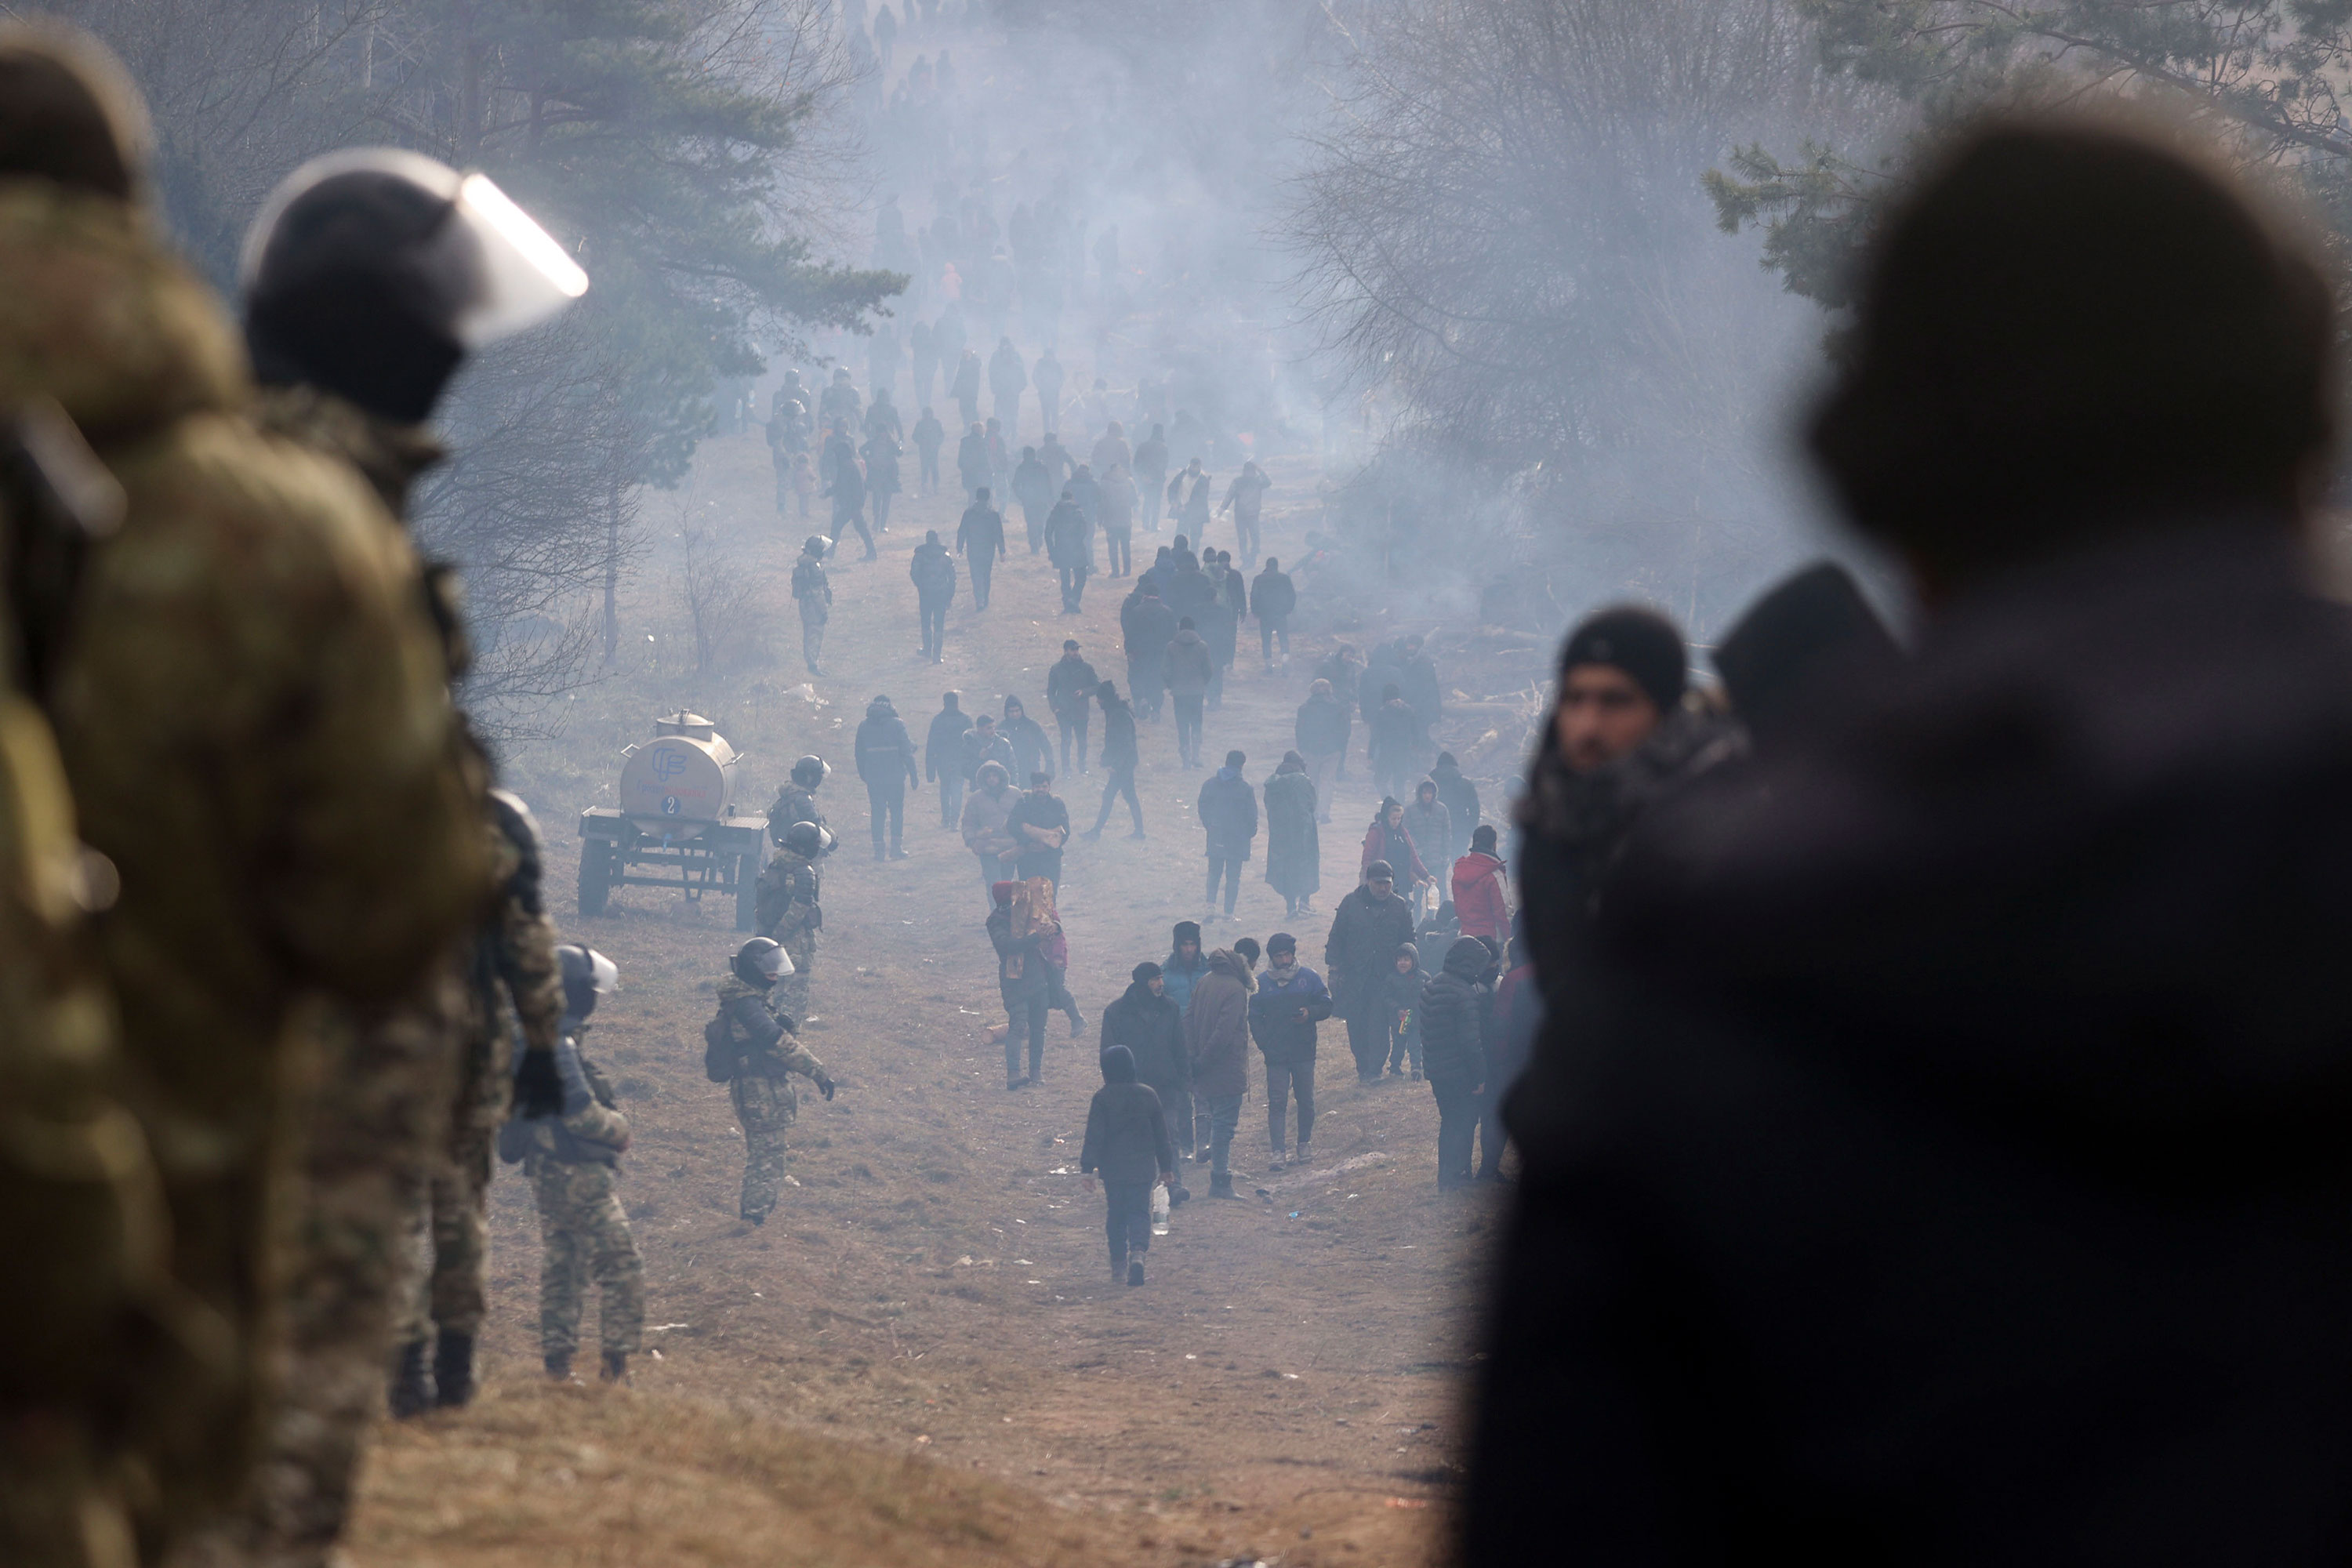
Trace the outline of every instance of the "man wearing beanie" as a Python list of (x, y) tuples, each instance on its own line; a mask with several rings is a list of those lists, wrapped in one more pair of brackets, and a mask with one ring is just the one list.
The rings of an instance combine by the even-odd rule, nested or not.
[[(1202, 945), (1202, 929), (1198, 922), (1188, 921), (1174, 923), (1171, 951), (1160, 965), (1165, 994), (1176, 1007), (1180, 1019), (1188, 1012), (1194, 987), (1207, 971), (1207, 956)], [(1199, 1110), (1189, 1093), (1182, 1103), (1169, 1101), (1172, 1131), (1181, 1152), (1188, 1158), (1206, 1143), (1205, 1112)], [(1196, 1115), (1202, 1124), (1195, 1129)]]
[(1901, 559), (1923, 591), (1916, 648), (1721, 777), (1652, 807), (1604, 884), (1584, 966), (1559, 926), (1561, 860), (1526, 865), (1531, 937), (1553, 1012), (1507, 1116), (1525, 1163), (1490, 1322), (1461, 1556), (1475, 1566), (1557, 1555), (1562, 1519), (1594, 1560), (1704, 1562), (1796, 1551), (1938, 1562), (2333, 1561), (2352, 1555), (2341, 1478), (2352, 1454), (2352, 1039), (2342, 991), (2352, 913), (2352, 616), (2314, 581), (2338, 408), (2336, 269), (2257, 191), (2192, 152), (2185, 127), (2011, 116), (1970, 126), (1894, 186), (1873, 226), (1851, 333), (1810, 446), (1849, 522)]
[[(1100, 1026), (1100, 1047), (1106, 1054), (1115, 1047), (1125, 1047), (1134, 1058), (1138, 1079), (1156, 1091), (1172, 1140), (1180, 1147), (1192, 1142), (1191, 1071), (1182, 1032), (1182, 1012), (1169, 995), (1160, 965), (1147, 961), (1134, 966), (1129, 989), (1103, 1011)], [(1179, 1163), (1170, 1180), (1171, 1205), (1190, 1199)]]

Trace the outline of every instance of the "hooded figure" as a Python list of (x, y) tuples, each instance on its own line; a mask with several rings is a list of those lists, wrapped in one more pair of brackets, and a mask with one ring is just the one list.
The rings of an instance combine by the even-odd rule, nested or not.
[(1440, 1186), (1465, 1184), (1473, 1178), (1472, 1148), (1479, 1120), (1488, 1061), (1495, 1044), (1494, 988), (1496, 956), (1481, 940), (1466, 936), (1458, 938), (1447, 951), (1443, 968), (1423, 988), (1421, 1013), (1423, 1066), (1441, 1112), (1438, 1159)]
[(1106, 1053), (1115, 1046), (1131, 1051), (1139, 1079), (1155, 1089), (1166, 1111), (1171, 1131), (1190, 1131), (1191, 1065), (1184, 1043), (1182, 1012), (1168, 994), (1160, 966), (1148, 961), (1135, 966), (1128, 990), (1103, 1012), (1100, 1026), (1101, 1047)]
[(1263, 787), (1268, 847), (1265, 879), (1285, 897), (1288, 914), (1295, 915), (1311, 908), (1311, 895), (1319, 889), (1319, 838), (1317, 790), (1300, 753), (1290, 751)]
[(1454, 863), (1451, 877), (1453, 901), (1462, 935), (1484, 938), (1498, 952), (1502, 951), (1512, 926), (1504, 876), (1504, 863), (1496, 853), (1497, 836), (1492, 825), (1482, 825), (1473, 836), (1473, 848)]
[(1091, 1100), (1079, 1163), (1082, 1173), (1100, 1172), (1108, 1200), (1107, 1230), (1113, 1279), (1135, 1287), (1145, 1283), (1144, 1256), (1150, 1243), (1150, 1192), (1157, 1179), (1173, 1179), (1176, 1162), (1161, 1102), (1151, 1086), (1139, 1081), (1136, 1061), (1126, 1045), (1111, 1045), (1101, 1054), (1104, 1083)]
[(1400, 943), (1389, 973), (1382, 977), (1383, 1002), (1390, 1030), (1386, 1073), (1391, 1079), (1409, 1075), (1413, 1082), (1423, 1079), (1422, 995), (1431, 974), (1419, 962), (1419, 943)]
[(1026, 714), (1024, 703), (1018, 698), (1008, 694), (1003, 701), (1003, 718), (998, 729), (1013, 749), (1013, 777), (1025, 781), (1040, 771), (1051, 776), (1055, 772), (1053, 744), (1041, 725)]
[(964, 804), (960, 826), (962, 840), (978, 859), (982, 889), (992, 896), (992, 886), (1011, 870), (1015, 841), (1009, 825), (1010, 813), (1020, 796), (1011, 787), (1009, 768), (993, 755), (977, 765), (972, 788)]
[(907, 858), (902, 844), (905, 789), (920, 782), (913, 740), (887, 694), (873, 699), (856, 735), (856, 763), (860, 777), (866, 784), (869, 799), (869, 821), (875, 859), (884, 859), (884, 826), (887, 819), (890, 858)]
[(1441, 752), (1429, 775), (1436, 786), (1438, 796), (1448, 811), (1452, 837), (1441, 851), (1449, 860), (1459, 857), (1482, 819), (1481, 805), (1476, 787), (1463, 773), (1455, 757), (1452, 752)]
[(1255, 986), (1251, 965), (1236, 950), (1216, 950), (1209, 954), (1207, 972), (1196, 984), (1185, 1018), (1185, 1036), (1195, 1095), (1206, 1103), (1212, 1123), (1212, 1197), (1234, 1197), (1228, 1164), (1231, 1141), (1247, 1084), (1247, 1001)]

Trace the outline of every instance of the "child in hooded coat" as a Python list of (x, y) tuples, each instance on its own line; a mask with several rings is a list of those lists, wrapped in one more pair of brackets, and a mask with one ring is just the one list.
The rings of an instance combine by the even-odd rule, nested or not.
[(1173, 1149), (1159, 1097), (1150, 1087), (1139, 1081), (1134, 1058), (1128, 1046), (1115, 1044), (1101, 1055), (1104, 1083), (1090, 1104), (1079, 1165), (1090, 1184), (1099, 1169), (1108, 1202), (1106, 1227), (1113, 1278), (1138, 1287), (1145, 1282), (1144, 1258), (1150, 1242), (1150, 1194), (1156, 1181), (1171, 1180), (1175, 1166)]
[(1403, 1078), (1409, 1061), (1411, 1080), (1421, 1081), (1423, 1078), (1421, 1004), (1423, 989), (1431, 975), (1418, 963), (1418, 944), (1408, 942), (1398, 947), (1391, 973), (1383, 978), (1383, 990), (1391, 1043), (1387, 1068), (1389, 1076)]

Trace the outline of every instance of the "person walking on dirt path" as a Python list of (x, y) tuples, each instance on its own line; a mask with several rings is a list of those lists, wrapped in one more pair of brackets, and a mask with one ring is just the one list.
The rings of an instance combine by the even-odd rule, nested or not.
[(953, 558), (934, 530), (927, 531), (924, 542), (917, 547), (910, 561), (909, 577), (917, 589), (922, 646), (919, 655), (937, 664), (942, 658), (946, 616), (955, 594), (956, 572)]
[[(1139, 1080), (1150, 1086), (1159, 1097), (1173, 1147), (1181, 1156), (1190, 1156), (1192, 1147), (1190, 1061), (1184, 1045), (1182, 1010), (1168, 996), (1160, 965), (1146, 961), (1133, 967), (1129, 988), (1104, 1011), (1101, 1021), (1100, 1046), (1106, 1053), (1115, 1046), (1129, 1049), (1134, 1058)], [(1180, 1160), (1171, 1163), (1169, 1178), (1171, 1206), (1189, 1200), (1191, 1194), (1183, 1184)]]
[(1051, 792), (1052, 774), (1042, 769), (1030, 773), (1031, 789), (1013, 804), (1006, 821), (1017, 849), (1015, 868), (1020, 879), (1046, 878), (1057, 896), (1065, 847), (1072, 830), (1066, 805)]
[(1411, 905), (1394, 891), (1394, 870), (1386, 860), (1377, 860), (1365, 868), (1362, 884), (1340, 901), (1326, 942), (1325, 972), (1338, 1015), (1345, 1020), (1360, 1081), (1368, 1085), (1378, 1081), (1391, 1043), (1384, 977), (1391, 972), (1397, 950), (1414, 940), (1415, 929)]
[(936, 416), (931, 406), (925, 405), (909, 436), (919, 456), (919, 482), (925, 497), (936, 495), (941, 487), (940, 458), (946, 434), (945, 427)]
[(1173, 1181), (1175, 1161), (1163, 1108), (1153, 1088), (1139, 1081), (1136, 1059), (1127, 1046), (1112, 1045), (1100, 1056), (1104, 1084), (1090, 1102), (1079, 1163), (1090, 1191), (1099, 1170), (1107, 1201), (1107, 1228), (1112, 1279), (1137, 1288), (1147, 1282), (1145, 1258), (1151, 1241), (1151, 1191), (1157, 1180)]
[(1037, 393), (1041, 407), (1042, 428), (1049, 436), (1058, 433), (1062, 390), (1066, 380), (1066, 373), (1049, 345), (1035, 361), (1031, 372), (1030, 378)]
[(991, 506), (991, 489), (983, 484), (975, 490), (973, 499), (961, 516), (957, 533), (957, 552), (966, 556), (975, 608), (983, 611), (989, 606), (992, 574), (997, 561), (1007, 553), (1003, 516)]
[(1058, 570), (1064, 615), (1082, 614), (1083, 591), (1092, 568), (1093, 523), (1076, 500), (1072, 487), (1065, 486), (1045, 523), (1045, 538), (1049, 562)]
[(1512, 926), (1503, 862), (1497, 852), (1497, 834), (1493, 825), (1482, 825), (1473, 833), (1470, 851), (1454, 862), (1450, 878), (1453, 901), (1462, 934), (1485, 939), (1498, 954), (1503, 952)]
[(1003, 700), (999, 731), (1012, 747), (1013, 776), (1018, 780), (1041, 771), (1050, 776), (1055, 773), (1055, 750), (1042, 725), (1027, 716), (1023, 700), (1008, 693)]
[(1215, 671), (1212, 651), (1197, 629), (1192, 616), (1180, 619), (1176, 633), (1163, 654), (1163, 681), (1174, 703), (1176, 731), (1181, 766), (1189, 769), (1200, 767), (1203, 700)]
[(1495, 955), (1481, 940), (1465, 936), (1457, 939), (1447, 951), (1441, 972), (1430, 979), (1423, 993), (1421, 1019), (1424, 1068), (1441, 1114), (1438, 1145), (1438, 1181), (1442, 1190), (1468, 1184), (1473, 1179), (1472, 1145), (1480, 1122), (1488, 1061), (1493, 1047)]
[[(860, 449), (866, 464), (866, 486), (876, 532), (887, 532), (891, 499), (901, 491), (901, 442), (894, 430), (876, 430)], [(877, 402), (877, 411), (887, 410), (887, 402)]]
[(942, 693), (942, 706), (927, 731), (924, 763), (926, 778), (938, 784), (941, 828), (953, 829), (960, 823), (966, 782), (961, 760), (962, 739), (971, 729), (971, 720), (961, 708), (961, 692), (951, 690)]
[(1387, 863), (1412, 891), (1412, 901), (1417, 903), (1423, 888), (1434, 880), (1433, 874), (1428, 871), (1407, 826), (1405, 809), (1393, 796), (1384, 796), (1364, 837), (1360, 864), (1367, 877), (1373, 863)]
[(554, 1381), (570, 1382), (588, 1289), (598, 1291), (603, 1381), (626, 1382), (628, 1357), (640, 1348), (645, 1310), (642, 1259), (614, 1188), (617, 1161), (629, 1146), (630, 1131), (612, 1085), (583, 1051), (583, 1043), (598, 995), (617, 984), (617, 972), (607, 959), (578, 943), (557, 948), (565, 1001), (556, 1058), (564, 1097), (560, 1116), (510, 1120), (499, 1136), (499, 1152), (509, 1163), (520, 1161), (531, 1187), (542, 1239), (540, 1331), (544, 1371)]
[(1415, 786), (1412, 802), (1404, 808), (1403, 827), (1417, 849), (1427, 847), (1423, 862), (1430, 870), (1433, 880), (1440, 880), (1440, 898), (1450, 895), (1450, 888), (1441, 880), (1449, 874), (1452, 861), (1445, 849), (1454, 837), (1451, 814), (1440, 799), (1434, 781), (1423, 777)]
[(1268, 844), (1265, 880), (1284, 897), (1289, 917), (1312, 910), (1311, 895), (1319, 889), (1319, 834), (1317, 813), (1317, 793), (1304, 760), (1296, 750), (1286, 752), (1276, 773), (1263, 785)]
[[(1009, 823), (1010, 813), (1020, 796), (1011, 788), (1009, 765), (992, 755), (976, 768), (971, 792), (964, 802), (959, 826), (963, 840), (978, 860), (984, 898), (992, 908), (992, 888), (1013, 868), (1009, 856), (1016, 846)], [(993, 736), (990, 717), (982, 715), (973, 731), (965, 738), (968, 745), (977, 738), (983, 747), (1003, 745), (1002, 740)]]
[(1119, 698), (1115, 684), (1106, 679), (1097, 687), (1097, 700), (1104, 712), (1104, 731), (1099, 756), (1108, 774), (1096, 825), (1085, 836), (1090, 842), (1098, 840), (1110, 814), (1115, 798), (1124, 796), (1133, 819), (1132, 841), (1147, 838), (1134, 777), (1140, 756), (1135, 719), (1129, 703)]
[(993, 415), (1007, 431), (1017, 431), (1019, 425), (1019, 406), (1023, 392), (1027, 388), (1028, 379), (1020, 355), (1007, 335), (1002, 338), (988, 364), (988, 379), (994, 400)]
[(1152, 535), (1159, 533), (1165, 500), (1165, 489), (1170, 455), (1163, 425), (1153, 424), (1150, 437), (1136, 449), (1133, 465), (1134, 476), (1142, 498), (1144, 529)]
[(834, 1100), (836, 1085), (821, 1061), (796, 1039), (801, 1022), (783, 1011), (779, 989), (793, 969), (785, 951), (771, 939), (755, 938), (742, 944), (718, 983), (716, 1016), (706, 1027), (706, 1075), (714, 1082), (727, 1082), (733, 1110), (745, 1143), (745, 1164), (738, 1206), (741, 1220), (760, 1226), (774, 1209), (784, 1177), (787, 1133), (797, 1118), (798, 1100), (790, 1075), (808, 1076), (826, 1100)]
[(828, 453), (832, 458), (825, 492), (834, 501), (832, 535), (836, 545), (853, 527), (858, 533), (865, 547), (864, 561), (877, 559), (874, 537), (866, 519), (867, 483), (866, 472), (843, 428), (837, 426), (837, 437), (828, 445)]
[(822, 562), (829, 543), (821, 536), (812, 535), (805, 541), (802, 556), (794, 565), (790, 586), (798, 608), (805, 667), (812, 676), (824, 676), (819, 660), (833, 595)]
[(1011, 480), (1011, 490), (1023, 511), (1029, 552), (1035, 554), (1043, 548), (1046, 518), (1054, 507), (1055, 492), (1050, 474), (1034, 447), (1024, 447)]
[(1049, 669), (1045, 699), (1056, 721), (1062, 771), (1066, 775), (1072, 769), (1072, 747), (1075, 739), (1077, 773), (1088, 773), (1087, 747), (1091, 703), (1101, 679), (1080, 654), (1080, 644), (1075, 639), (1065, 639), (1061, 658)]
[(1429, 775), (1437, 787), (1438, 796), (1447, 806), (1453, 837), (1443, 851), (1449, 859), (1459, 858), (1482, 819), (1481, 803), (1475, 785), (1463, 774), (1454, 752), (1440, 752)]
[(1267, 966), (1248, 1005), (1250, 1031), (1265, 1061), (1271, 1171), (1278, 1173), (1286, 1167), (1286, 1128), (1291, 1099), (1297, 1102), (1297, 1141), (1289, 1163), (1303, 1168), (1311, 1163), (1310, 1142), (1314, 1119), (1314, 1076), (1318, 1024), (1332, 1013), (1332, 1002), (1323, 979), (1297, 962), (1297, 939), (1288, 932), (1276, 932), (1265, 943)]
[(1409, 1072), (1411, 1081), (1423, 1081), (1421, 1005), (1423, 992), (1432, 973), (1420, 964), (1418, 942), (1400, 944), (1390, 973), (1383, 980), (1389, 1031), (1386, 1078), (1403, 1079)]
[(1330, 679), (1319, 678), (1312, 682), (1308, 697), (1297, 712), (1294, 734), (1316, 795), (1318, 823), (1329, 824), (1335, 782), (1351, 731), (1354, 718), (1350, 705), (1338, 696)]
[(982, 376), (982, 363), (976, 351), (967, 347), (963, 352), (954, 373), (950, 394), (956, 399), (962, 423), (978, 434), (981, 418), (979, 399)]
[(1283, 653), (1283, 668), (1287, 668), (1290, 651), (1289, 621), (1297, 604), (1297, 590), (1290, 577), (1279, 570), (1279, 559), (1269, 556), (1257, 577), (1251, 582), (1249, 589), (1250, 614), (1257, 620), (1260, 628), (1264, 668), (1268, 674), (1275, 671), (1274, 649), (1278, 640)]
[(801, 821), (782, 831), (771, 830), (777, 847), (768, 864), (759, 872), (755, 895), (756, 928), (760, 935), (776, 941), (791, 957), (791, 967), (778, 982), (777, 1002), (804, 1022), (809, 1010), (818, 931), (822, 929), (821, 877), (816, 862), (824, 852), (824, 830), (816, 823)]
[(1121, 605), (1120, 620), (1130, 697), (1144, 718), (1157, 721), (1166, 689), (1163, 671), (1166, 649), (1178, 629), (1176, 617), (1161, 600), (1156, 584), (1147, 574)]
[[(991, 886), (992, 908), (985, 929), (997, 957), (1001, 998), (1008, 1018), (1003, 1043), (1007, 1091), (1014, 1091), (1041, 1082), (1046, 1015), (1050, 1009), (1050, 988), (1046, 965), (1038, 950), (1050, 932), (1042, 930), (1015, 934), (1014, 896), (1020, 882), (1003, 879)], [(1023, 1075), (1021, 1052), (1025, 1040), (1028, 1069)]]
[(1247, 1007), (1255, 984), (1252, 973), (1258, 950), (1254, 939), (1244, 937), (1230, 949), (1215, 950), (1209, 954), (1207, 971), (1195, 986), (1185, 1016), (1185, 1037), (1195, 1095), (1206, 1110), (1210, 1124), (1211, 1198), (1235, 1198), (1229, 1168), (1230, 1148), (1246, 1088)]
[(1255, 793), (1241, 774), (1246, 754), (1236, 749), (1226, 753), (1223, 765), (1203, 783), (1196, 803), (1196, 818), (1205, 834), (1207, 867), (1204, 921), (1214, 920), (1221, 880), (1224, 889), (1224, 917), (1234, 920), (1243, 869), (1260, 825)]
[(878, 695), (870, 702), (855, 738), (856, 766), (867, 789), (873, 856), (877, 862), (885, 858), (885, 819), (888, 829), (888, 859), (908, 858), (903, 845), (905, 788), (920, 783), (915, 762), (915, 746), (904, 722), (887, 695)]
[[(1233, 602), (1241, 586), (1237, 575), (1231, 574), (1223, 555), (1212, 552), (1202, 574), (1211, 588), (1210, 597), (1195, 612), (1196, 625), (1212, 655), (1212, 677), (1205, 694), (1205, 707), (1211, 710), (1220, 710), (1226, 674), (1236, 658), (1239, 614)], [(1234, 585), (1234, 595), (1225, 592), (1228, 581)]]
[(992, 482), (991, 464), (984, 427), (975, 419), (968, 419), (966, 423), (966, 434), (960, 439), (958, 459), (960, 478), (967, 494), (968, 501), (979, 499), (982, 493)]
[(1014, 758), (1010, 742), (998, 731), (996, 719), (983, 712), (974, 720), (973, 727), (962, 741), (962, 766), (968, 787), (976, 787), (978, 771), (985, 763), (993, 760), (1004, 768), (1008, 781), (1013, 775)]
[[(1385, 683), (1381, 702), (1370, 715), (1368, 756), (1375, 785), (1387, 795), (1401, 798), (1412, 793), (1412, 784), (1420, 773), (1427, 744), (1423, 725), (1394, 681)], [(1431, 852), (1433, 857), (1440, 847), (1433, 843)]]
[(1237, 545), (1245, 569), (1255, 564), (1260, 546), (1260, 516), (1263, 499), (1272, 483), (1254, 461), (1245, 461), (1240, 474), (1232, 481), (1219, 509), (1219, 516), (1229, 510), (1234, 518)]
[(1132, 574), (1131, 534), (1138, 497), (1136, 487), (1127, 467), (1116, 464), (1104, 470), (1100, 483), (1099, 521), (1105, 541), (1107, 574), (1115, 578)]

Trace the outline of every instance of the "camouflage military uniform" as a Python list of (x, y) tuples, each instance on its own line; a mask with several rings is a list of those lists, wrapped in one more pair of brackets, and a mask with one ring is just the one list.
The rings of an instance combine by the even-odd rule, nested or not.
[(296, 1005), (309, 995), (372, 1007), (403, 993), (478, 914), (488, 882), (452, 737), (439, 649), (423, 616), (415, 556), (365, 486), (346, 468), (257, 432), (243, 414), (250, 395), (239, 341), (207, 289), (161, 251), (142, 213), (120, 201), (21, 179), (0, 184), (0, 404), (47, 393), (89, 433), (129, 500), (124, 528), (93, 552), (55, 688), (53, 720), (86, 837), (121, 868), (121, 900), (100, 928), (101, 955), (121, 1005), (132, 1109), (145, 1128), (169, 1205), (176, 1279), (228, 1323), (237, 1365), (230, 1396), (205, 1397), (158, 1383), (133, 1424), (156, 1485), (142, 1527), (148, 1545), (213, 1510), (247, 1481), (272, 1367), (278, 1307), (275, 1251), (299, 1142), (300, 1086), (316, 1076), (317, 1036)]
[(745, 1220), (761, 1223), (775, 1206), (784, 1174), (787, 1131), (797, 1118), (797, 1099), (788, 1075), (796, 1071), (822, 1080), (825, 1072), (823, 1063), (797, 1041), (775, 995), (749, 984), (731, 970), (720, 978), (717, 1002), (738, 1049), (736, 1072), (730, 1081), (731, 1103), (746, 1144), (746, 1163), (739, 1211)]
[(768, 811), (767, 816), (772, 837), (780, 843), (783, 835), (792, 826), (803, 821), (813, 823), (822, 828), (827, 826), (825, 818), (816, 801), (814, 791), (796, 782), (786, 782)]
[(810, 1006), (810, 987), (817, 950), (816, 933), (821, 927), (821, 875), (813, 860), (790, 848), (779, 847), (760, 875), (755, 887), (755, 930), (779, 942), (790, 958), (795, 973), (778, 981), (772, 995), (784, 1016), (804, 1021)]
[(608, 1082), (579, 1049), (576, 1039), (566, 1040), (560, 1054), (567, 1084), (564, 1116), (517, 1124), (529, 1130), (524, 1163), (539, 1212), (543, 1247), (541, 1305), (541, 1347), (551, 1371), (576, 1352), (586, 1291), (592, 1284), (601, 1291), (600, 1345), (605, 1355), (635, 1353), (641, 1346), (644, 1312), (642, 1263), (614, 1188), (616, 1161), (628, 1141), (627, 1124)]

